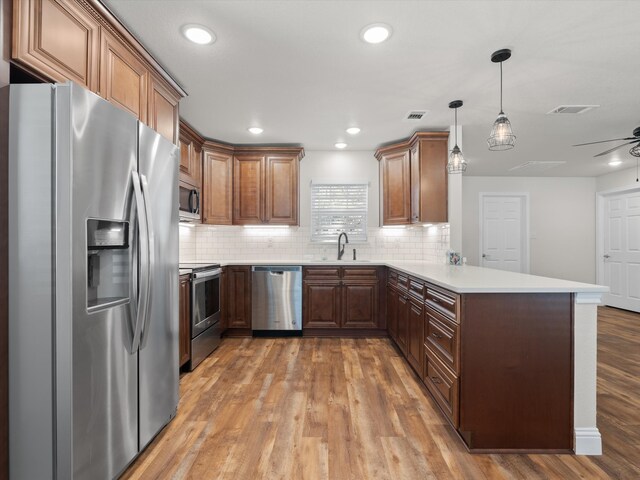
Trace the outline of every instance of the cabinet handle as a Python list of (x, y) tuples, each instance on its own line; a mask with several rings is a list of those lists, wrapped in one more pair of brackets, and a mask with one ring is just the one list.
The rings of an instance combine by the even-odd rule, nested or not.
[(438, 298), (432, 297), (432, 301), (435, 303), (439, 303), (439, 299)]
[(433, 331), (432, 336), (435, 337), (437, 339), (441, 339), (442, 337), (442, 336), (434, 332)]
[(440, 378), (436, 376), (432, 376), (431, 379), (434, 384), (438, 384), (442, 383)]

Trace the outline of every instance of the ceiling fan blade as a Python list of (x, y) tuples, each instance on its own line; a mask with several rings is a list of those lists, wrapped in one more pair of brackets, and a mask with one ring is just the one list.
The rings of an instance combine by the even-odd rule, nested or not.
[(635, 140), (627, 143), (624, 143), (620, 145), (603, 152), (600, 153), (596, 155), (593, 156), (595, 157), (599, 157), (610, 153), (618, 149), (631, 144), (640, 142), (640, 139), (633, 139)]
[(592, 142), (584, 143), (573, 145), (571, 145), (575, 147), (578, 146), (582, 146), (595, 144), (604, 143), (615, 141), (635, 140), (638, 137), (628, 137), (624, 138), (607, 140)]

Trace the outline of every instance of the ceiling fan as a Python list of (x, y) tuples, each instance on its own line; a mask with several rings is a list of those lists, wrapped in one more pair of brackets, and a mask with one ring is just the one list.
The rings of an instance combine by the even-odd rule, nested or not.
[(595, 157), (599, 157), (610, 153), (616, 150), (625, 146), (635, 144), (629, 151), (630, 154), (636, 157), (640, 157), (640, 127), (636, 127), (633, 131), (632, 137), (591, 142), (574, 145), (572, 146), (581, 146), (618, 141), (630, 141), (622, 144), (610, 149), (593, 156)]

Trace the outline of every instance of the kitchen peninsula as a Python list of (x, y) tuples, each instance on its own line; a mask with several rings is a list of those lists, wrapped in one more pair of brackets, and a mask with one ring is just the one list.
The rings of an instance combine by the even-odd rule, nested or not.
[[(390, 336), (431, 394), (445, 416), (472, 452), (515, 451), (574, 452), (578, 454), (601, 454), (601, 438), (596, 426), (596, 336), (597, 306), (607, 287), (485, 268), (404, 261), (275, 261), (279, 265), (302, 265), (305, 285), (303, 289), (303, 334), (315, 336)], [(357, 279), (364, 283), (368, 279), (378, 279), (376, 291), (366, 290), (335, 294), (336, 288), (346, 288)], [(274, 263), (261, 260), (232, 260), (220, 263), (227, 270)], [(372, 316), (372, 321), (360, 321), (361, 331), (352, 317)], [(327, 329), (307, 328), (316, 326), (326, 320)], [(317, 289), (307, 289), (307, 281)], [(347, 326), (342, 319), (351, 318)], [(328, 295), (325, 301), (317, 295)], [(250, 291), (249, 283), (243, 287)]]

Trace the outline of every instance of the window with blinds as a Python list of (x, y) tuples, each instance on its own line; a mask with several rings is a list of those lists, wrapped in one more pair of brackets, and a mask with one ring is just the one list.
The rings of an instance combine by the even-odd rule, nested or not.
[(367, 241), (367, 218), (368, 196), (368, 184), (337, 184), (320, 183), (311, 185), (311, 242), (336, 242), (341, 232), (346, 232), (350, 243), (362, 243)]

